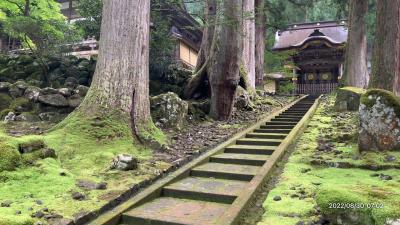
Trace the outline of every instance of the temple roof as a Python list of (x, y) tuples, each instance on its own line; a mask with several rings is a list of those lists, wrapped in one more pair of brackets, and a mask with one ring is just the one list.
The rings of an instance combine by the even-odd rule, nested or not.
[(345, 21), (326, 21), (324, 22), (307, 23), (297, 24), (292, 24), (285, 30), (277, 32), (275, 38), (275, 42), (273, 50), (283, 50), (300, 48), (306, 43), (313, 40), (323, 40), (333, 45), (341, 45), (347, 42), (348, 29)]

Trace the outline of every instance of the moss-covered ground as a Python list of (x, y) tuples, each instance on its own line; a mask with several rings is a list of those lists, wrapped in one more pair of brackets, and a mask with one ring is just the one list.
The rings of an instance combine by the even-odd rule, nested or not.
[[(377, 225), (384, 225), (388, 221), (400, 219), (400, 156), (400, 152), (368, 153), (359, 153), (357, 147), (357, 132), (358, 120), (356, 112), (337, 113), (333, 111), (334, 94), (323, 100), (317, 111), (304, 133), (300, 136), (293, 153), (289, 158), (281, 176), (275, 186), (270, 192), (263, 205), (265, 212), (258, 225), (284, 225), (305, 224), (322, 224), (323, 220), (331, 222), (328, 224)], [(281, 201), (274, 201), (275, 196), (281, 196)]]
[[(30, 217), (34, 213), (45, 208), (49, 210), (49, 214), (58, 214), (68, 218), (73, 218), (76, 214), (100, 208), (108, 201), (116, 197), (134, 184), (153, 177), (170, 166), (168, 164), (151, 160), (152, 151), (140, 145), (135, 144), (131, 136), (129, 127), (116, 118), (109, 118), (103, 119), (71, 116), (42, 136), (10, 137), (4, 131), (4, 124), (0, 124), (0, 202), (12, 201), (11, 207), (0, 207), (0, 225), (26, 225), (33, 224), (39, 219)], [(57, 159), (51, 158), (43, 159), (35, 157), (33, 153), (19, 154), (18, 147), (22, 143), (33, 141), (43, 141), (47, 147), (56, 150)], [(139, 160), (139, 169), (132, 171), (117, 171), (109, 169), (110, 163), (115, 156), (121, 153), (131, 154)], [(107, 190), (98, 190), (86, 191), (76, 186), (77, 181), (81, 179), (94, 182), (107, 182)], [(83, 193), (88, 197), (83, 201), (73, 200), (71, 196), (73, 192)], [(162, 135), (157, 134), (157, 139), (162, 139)], [(42, 222), (47, 223), (42, 217)]]

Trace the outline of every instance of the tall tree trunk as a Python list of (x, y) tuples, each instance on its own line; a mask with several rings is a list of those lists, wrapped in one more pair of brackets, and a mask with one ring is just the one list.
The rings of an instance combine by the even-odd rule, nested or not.
[(30, 0), (25, 0), (24, 15), (25, 16), (30, 16)]
[(236, 91), (239, 81), (240, 50), (241, 48), (241, 32), (242, 28), (240, 25), (241, 15), (242, 0), (223, 0), (218, 2), (217, 19), (210, 55), (210, 64), (208, 68), (208, 73), (210, 77), (211, 91), (211, 103), (210, 116), (219, 120), (225, 120), (229, 118), (232, 112)]
[(255, 85), (258, 86), (263, 86), (264, 67), (265, 45), (265, 34), (266, 26), (265, 28), (266, 23), (265, 8), (265, 0), (255, 0), (255, 6), (256, 10), (255, 19)]
[(366, 17), (368, 10), (368, 1), (350, 0), (350, 14), (349, 33), (346, 52), (345, 71), (344, 84), (348, 86), (352, 86), (357, 87), (364, 88), (368, 85), (369, 77), (368, 69), (367, 64), (367, 48), (366, 25)]
[(103, 8), (99, 52), (96, 68), (91, 87), (87, 96), (81, 105), (78, 110), (87, 114), (95, 114), (100, 111), (105, 113), (114, 112), (118, 112), (130, 121), (133, 133), (137, 138), (142, 127), (151, 123), (149, 96), (149, 36), (150, 14), (150, 0), (103, 0)]
[(243, 34), (244, 38), (243, 41), (242, 62), (244, 70), (247, 74), (248, 88), (255, 89), (255, 21), (254, 17), (255, 13), (255, 0), (242, 0), (243, 8), (243, 16), (242, 14), (243, 22)]
[(400, 25), (400, 0), (377, 0), (377, 7), (376, 30), (375, 38), (373, 60), (373, 71), (369, 87), (378, 88), (389, 90), (394, 92), (398, 95), (400, 95)]
[(205, 15), (205, 26), (203, 30), (203, 36), (201, 45), (196, 66), (193, 78), (189, 82), (185, 90), (185, 97), (190, 98), (200, 89), (209, 89), (209, 85), (205, 82), (208, 78), (207, 72), (207, 68), (209, 60), (210, 50), (214, 33), (215, 22), (215, 18), (217, 7), (216, 0), (206, 0), (205, 5), (204, 11)]

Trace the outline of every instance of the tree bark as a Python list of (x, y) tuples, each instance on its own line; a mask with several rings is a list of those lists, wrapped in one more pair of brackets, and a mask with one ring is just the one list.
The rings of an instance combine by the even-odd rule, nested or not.
[(255, 85), (258, 86), (263, 86), (264, 67), (265, 45), (266, 16), (265, 15), (265, 0), (255, 0), (256, 13), (255, 16)]
[(210, 53), (210, 64), (208, 68), (208, 73), (210, 77), (211, 91), (211, 103), (210, 116), (215, 119), (220, 120), (227, 120), (231, 115), (234, 103), (235, 95), (239, 80), (240, 51), (241, 47), (241, 34), (242, 28), (240, 22), (242, 14), (241, 10), (242, 4), (242, 0), (223, 0), (218, 2), (217, 17), (217, 21), (214, 33), (213, 41)]
[(377, 0), (377, 7), (376, 30), (375, 38), (373, 60), (373, 71), (369, 87), (384, 89), (395, 92), (398, 95), (400, 95), (400, 25), (400, 0)]
[(206, 0), (204, 9), (205, 13), (205, 26), (203, 30), (203, 36), (201, 45), (196, 66), (195, 70), (194, 75), (190, 81), (185, 89), (185, 98), (191, 99), (195, 93), (201, 89), (209, 89), (209, 85), (207, 82), (208, 78), (207, 71), (207, 65), (209, 60), (208, 58), (210, 54), (210, 50), (214, 33), (215, 22), (215, 18), (217, 7), (216, 0)]
[(349, 33), (346, 52), (345, 71), (344, 84), (347, 86), (351, 86), (363, 88), (366, 88), (368, 84), (369, 78), (367, 63), (367, 48), (366, 25), (366, 17), (368, 10), (368, 1), (350, 0), (350, 6)]
[(78, 110), (88, 115), (92, 115), (101, 112), (107, 113), (112, 112), (118, 112), (130, 121), (134, 136), (138, 137), (141, 128), (151, 123), (149, 96), (149, 40), (150, 18), (150, 0), (103, 0), (103, 7), (99, 53), (96, 68), (91, 87), (87, 96), (81, 105)]
[(243, 0), (242, 2), (243, 10), (243, 16), (242, 14), (243, 22), (243, 36), (244, 36), (243, 40), (242, 61), (243, 68), (247, 75), (247, 88), (255, 89), (255, 21), (254, 17), (255, 13), (255, 0)]

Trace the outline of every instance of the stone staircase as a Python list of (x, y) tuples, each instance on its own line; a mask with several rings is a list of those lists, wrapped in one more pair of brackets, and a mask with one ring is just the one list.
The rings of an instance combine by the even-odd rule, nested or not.
[(154, 225), (160, 225), (196, 224), (202, 225), (215, 224), (218, 220), (228, 209), (238, 196), (247, 191), (248, 184), (259, 171), (262, 166), (267, 162), (270, 156), (308, 111), (315, 101), (315, 97), (308, 97), (301, 100), (288, 109), (258, 128), (253, 130), (235, 142), (225, 148), (223, 152), (212, 155), (207, 162), (190, 169), (187, 174), (187, 176), (163, 187), (159, 195), (152, 200), (147, 202), (127, 211), (122, 215), (121, 224)]

